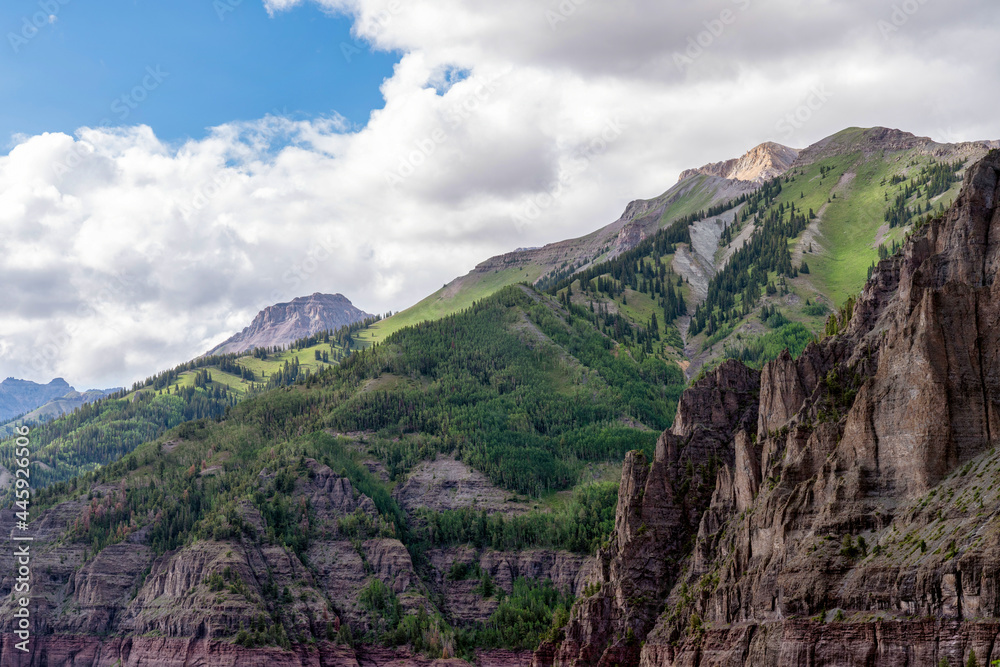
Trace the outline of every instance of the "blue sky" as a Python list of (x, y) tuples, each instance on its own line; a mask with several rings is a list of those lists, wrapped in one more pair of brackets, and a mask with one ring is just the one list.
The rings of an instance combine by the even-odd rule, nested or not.
[[(270, 16), (258, 0), (100, 0), (3, 0), (0, 11), (3, 40), (0, 51), (0, 151), (8, 151), (11, 135), (59, 131), (70, 133), (82, 126), (149, 124), (162, 140), (204, 137), (206, 128), (233, 121), (258, 119), (269, 113), (307, 119), (339, 112), (355, 125), (364, 125), (371, 111), (384, 104), (378, 87), (391, 73), (398, 54), (374, 51), (350, 34), (351, 19), (328, 15), (312, 3)], [(47, 14), (54, 17), (35, 32), (24, 25)], [(147, 68), (160, 74), (153, 78)]]

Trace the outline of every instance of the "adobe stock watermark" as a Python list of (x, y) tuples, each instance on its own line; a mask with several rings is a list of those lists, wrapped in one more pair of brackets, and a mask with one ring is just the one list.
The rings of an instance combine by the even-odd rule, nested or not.
[(15, 564), (14, 583), (12, 589), (13, 599), (15, 603), (13, 632), (21, 640), (13, 645), (19, 651), (28, 653), (31, 636), (30, 608), (31, 598), (31, 543), (35, 537), (26, 534), (29, 528), (30, 520), (31, 489), (30, 484), (31, 445), (28, 426), (14, 427), (15, 436), (14, 463), (13, 467), (15, 496), (14, 508), (16, 521), (15, 530), (10, 531)]
[(219, 21), (223, 21), (227, 18), (228, 14), (233, 13), (243, 2), (243, 0), (213, 0), (212, 6), (215, 11)]
[[(717, 17), (702, 22), (704, 29), (693, 35), (688, 36), (686, 46), (682, 52), (675, 51), (673, 55), (673, 61), (678, 71), (682, 71), (693, 64), (698, 59), (722, 37), (728, 28), (737, 22), (739, 15), (735, 10), (726, 8), (722, 10)], [(751, 0), (730, 0), (740, 12), (744, 12), (751, 7)]]
[(803, 128), (812, 118), (828, 101), (834, 94), (826, 88), (825, 84), (814, 85), (801, 104), (781, 118), (775, 125), (775, 129), (782, 133), (782, 139), (787, 140), (794, 136), (795, 131)]
[(412, 149), (400, 158), (397, 167), (385, 175), (386, 183), (390, 188), (395, 189), (427, 163), (438, 150), (450, 140), (453, 132), (463, 125), (489, 101), (499, 88), (500, 81), (506, 76), (506, 72), (490, 78), (474, 77), (468, 80), (475, 86), (474, 90), (459, 103), (443, 112), (446, 125), (438, 126), (426, 136), (414, 142)]
[(37, 3), (38, 11), (23, 17), (19, 31), (9, 31), (7, 35), (8, 41), (15, 55), (33, 39), (39, 34), (42, 29), (55, 23), (62, 8), (72, 0), (39, 0)]
[(913, 16), (917, 14), (924, 5), (928, 4), (929, 0), (903, 0), (903, 1), (892, 5), (892, 11), (888, 19), (879, 19), (876, 24), (884, 40), (888, 40), (909, 22)]
[[(384, 30), (402, 10), (403, 6), (401, 0), (390, 0), (386, 8), (377, 13), (371, 22), (374, 25), (376, 33)], [(339, 46), (341, 52), (346, 62), (350, 64), (355, 56), (363, 53), (370, 48), (361, 39), (356, 39), (351, 42), (342, 41)]]
[(130, 90), (116, 98), (110, 105), (110, 110), (117, 116), (118, 120), (124, 122), (129, 116), (136, 109), (148, 98), (150, 93), (157, 89), (170, 74), (162, 69), (162, 65), (146, 66), (145, 74), (139, 83)]
[(334, 238), (329, 235), (312, 243), (308, 251), (302, 259), (296, 262), (283, 274), (281, 279), (288, 289), (283, 292), (276, 290), (272, 293), (272, 302), (276, 303), (281, 301), (287, 294), (299, 289), (302, 285), (324, 265), (331, 260), (340, 251), (340, 247)]
[[(92, 144), (79, 140), (75, 140), (68, 154), (63, 159), (58, 161), (53, 164), (53, 171), (56, 177), (62, 177), (74, 170), (82, 164), (87, 157), (91, 156), (96, 151)], [(110, 125), (110, 120), (106, 122)]]
[[(46, 373), (52, 370), (65, 350), (69, 347), (75, 337), (82, 333), (80, 323), (99, 316), (99, 308), (107, 304), (121, 303), (126, 300), (131, 290), (140, 284), (138, 278), (122, 271), (110, 274), (109, 279), (103, 281), (101, 289), (88, 293), (92, 296), (89, 301), (79, 303), (74, 312), (75, 320), (68, 321), (62, 331), (50, 332), (32, 348), (34, 353), (27, 364), (35, 373)], [(145, 251), (144, 264), (152, 265), (167, 253), (162, 244), (154, 243)], [(103, 328), (108, 333), (121, 334), (115, 326), (108, 325)]]
[(545, 17), (549, 25), (551, 31), (556, 31), (559, 25), (568, 21), (570, 17), (574, 15), (580, 6), (587, 2), (587, 0), (561, 0), (554, 9), (548, 9), (545, 13)]
[(595, 158), (605, 153), (611, 145), (620, 139), (628, 127), (619, 117), (607, 122), (599, 135), (595, 137), (588, 143), (584, 152), (579, 158), (575, 169), (565, 171), (560, 177), (541, 192), (529, 197), (520, 209), (511, 214), (511, 219), (520, 230), (536, 221), (547, 211), (552, 208), (574, 182), (589, 169)]
[(221, 172), (216, 174), (212, 178), (205, 181), (195, 188), (190, 200), (179, 205), (179, 211), (184, 220), (189, 220), (194, 213), (202, 210), (227, 186), (233, 181), (232, 169), (225, 169)]

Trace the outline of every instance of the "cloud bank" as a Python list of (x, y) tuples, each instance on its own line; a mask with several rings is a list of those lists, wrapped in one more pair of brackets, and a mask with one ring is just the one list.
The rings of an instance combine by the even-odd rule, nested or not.
[[(163, 142), (150, 127), (82, 128), (73, 136), (58, 133), (14, 137), (8, 154), (0, 159), (0, 373), (42, 381), (61, 375), (82, 387), (126, 384), (201, 353), (243, 326), (265, 305), (318, 291), (343, 293), (370, 313), (403, 309), (493, 254), (584, 234), (615, 219), (630, 199), (655, 196), (671, 186), (682, 169), (734, 156), (767, 139), (799, 147), (849, 126), (889, 125), (946, 141), (1000, 138), (995, 76), (1000, 67), (998, 8), (991, 0), (874, 2), (866, 1), (720, 0), (708, 3), (576, 0), (511, 0), (499, 4), (460, 0), (307, 0), (354, 20), (356, 42), (340, 45), (348, 62), (360, 48), (399, 51), (401, 59), (381, 88), (385, 103), (363, 127), (353, 127), (337, 114), (305, 121), (275, 116), (213, 128), (206, 137), (177, 144)], [(265, 0), (275, 20), (306, 0)]]

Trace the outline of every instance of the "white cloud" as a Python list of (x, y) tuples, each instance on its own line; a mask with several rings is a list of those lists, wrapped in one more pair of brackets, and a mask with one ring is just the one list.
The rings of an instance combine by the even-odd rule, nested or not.
[[(682, 169), (735, 155), (768, 138), (800, 147), (849, 125), (890, 125), (947, 140), (1000, 137), (993, 81), (998, 68), (996, 8), (989, 2), (926, 3), (887, 33), (878, 21), (893, 21), (893, 3), (718, 0), (713, 3), (575, 0), (480, 2), (474, 0), (318, 0), (326, 10), (353, 16), (356, 35), (376, 47), (404, 53), (382, 90), (385, 102), (364, 127), (354, 129), (332, 109), (330, 117), (300, 122), (276, 116), (214, 128), (204, 139), (168, 146), (149, 127), (84, 128), (71, 137), (61, 133), (17, 138), (8, 156), (0, 157), (0, 372), (43, 381), (59, 374), (82, 386), (125, 383), (192, 357), (241, 327), (264, 305), (315, 291), (342, 292), (369, 312), (403, 309), (492, 254), (586, 233), (615, 219), (629, 199), (659, 195)], [(830, 97), (789, 133), (780, 123), (819, 85)], [(264, 0), (276, 20), (300, 0)], [(543, 214), (529, 225), (517, 222), (517, 214), (538, 203)]]

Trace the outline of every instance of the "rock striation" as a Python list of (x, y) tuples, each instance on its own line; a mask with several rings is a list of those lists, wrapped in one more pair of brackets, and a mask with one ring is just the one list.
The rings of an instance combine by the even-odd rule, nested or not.
[[(535, 665), (622, 664), (655, 667), (864, 665), (870, 667), (967, 664), (973, 652), (980, 666), (1000, 658), (1000, 456), (997, 451), (1000, 415), (1000, 151), (994, 151), (967, 171), (961, 196), (946, 214), (915, 231), (900, 253), (881, 262), (855, 304), (841, 313), (840, 333), (810, 345), (798, 360), (784, 354), (756, 374), (729, 362), (684, 393), (674, 427), (661, 438), (652, 467), (631, 454), (622, 481), (614, 545), (601, 556), (600, 591), (577, 602), (561, 643), (540, 647)], [(681, 494), (678, 464), (696, 472)], [(698, 489), (712, 486), (707, 503)]]
[[(200, 538), (159, 554), (149, 544), (149, 525), (94, 553), (90, 541), (77, 539), (78, 528), (119, 506), (129, 490), (117, 484), (96, 484), (87, 495), (48, 508), (32, 521), (30, 613), (31, 652), (16, 650), (19, 606), (14, 591), (18, 571), (13, 549), (0, 551), (0, 663), (5, 667), (148, 665), (226, 667), (238, 665), (337, 666), (379, 665), (389, 662), (405, 667), (458, 666), (460, 661), (434, 660), (402, 648), (349, 645), (339, 632), (344, 624), (350, 628), (349, 637), (366, 637), (380, 619), (362, 593), (378, 579), (398, 597), (403, 613), (442, 612), (450, 625), (485, 622), (500, 604), (496, 595), (484, 597), (477, 579), (453, 581), (448, 575), (454, 563), (477, 564), (491, 576), (497, 591), (512, 592), (516, 578), (551, 579), (558, 588), (579, 594), (589, 576), (590, 558), (561, 551), (538, 549), (513, 552), (459, 548), (429, 550), (425, 570), (419, 573), (410, 553), (379, 513), (372, 498), (360, 492), (348, 478), (312, 458), (302, 458), (299, 476), (290, 481), (294, 507), (306, 508), (298, 525), (313, 536), (301, 552), (266, 537), (273, 527), (256, 504), (248, 498), (235, 503), (222, 522), (207, 528)], [(288, 636), (288, 648), (238, 640), (243, 630), (273, 626), (273, 609), (280, 609), (281, 626)], [(494, 667), (530, 664), (531, 651), (480, 651), (476, 662)], [(0, 511), (0, 534), (16, 534), (14, 508)], [(279, 482), (279, 474), (266, 468), (251, 477), (264, 490)], [(173, 443), (173, 454), (184, 455), (187, 440)]]

